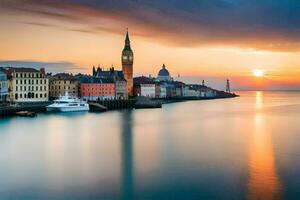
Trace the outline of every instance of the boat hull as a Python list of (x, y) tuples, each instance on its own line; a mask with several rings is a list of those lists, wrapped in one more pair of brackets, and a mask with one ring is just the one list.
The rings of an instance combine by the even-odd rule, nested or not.
[(47, 111), (50, 112), (80, 112), (89, 111), (89, 107), (87, 104), (86, 106), (74, 107), (54, 107), (50, 106), (46, 107)]

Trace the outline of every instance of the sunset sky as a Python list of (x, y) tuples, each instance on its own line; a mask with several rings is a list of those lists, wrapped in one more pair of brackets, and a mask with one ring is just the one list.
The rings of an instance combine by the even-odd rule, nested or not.
[[(200, 83), (204, 78), (208, 85), (221, 89), (225, 88), (226, 79), (229, 78), (234, 89), (251, 89), (255, 90), (276, 89), (300, 89), (300, 0), (160, 0), (0, 0), (0, 66), (21, 66), (46, 67), (47, 71), (58, 72), (62, 71), (73, 72), (90, 73), (93, 65), (100, 65), (107, 68), (113, 65), (117, 68), (121, 68), (121, 52), (124, 45), (124, 36), (127, 26), (129, 30), (131, 43), (135, 56), (134, 69), (134, 75), (150, 75), (155, 76), (164, 62), (174, 78), (180, 75), (180, 80), (193, 83)], [(255, 76), (255, 70), (260, 70), (263, 76)]]

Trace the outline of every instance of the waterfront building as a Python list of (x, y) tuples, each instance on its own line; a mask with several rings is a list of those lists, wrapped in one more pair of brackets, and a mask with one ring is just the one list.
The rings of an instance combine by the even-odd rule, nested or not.
[(183, 88), (183, 97), (188, 97), (189, 95), (189, 86), (187, 85), (186, 84)]
[(134, 81), (134, 95), (137, 96), (143, 96), (153, 98), (157, 97), (156, 96), (156, 85), (154, 79), (143, 76), (139, 77), (135, 77), (133, 81)]
[(205, 97), (212, 98), (217, 96), (217, 94), (216, 90), (210, 89), (212, 88), (207, 88), (206, 92), (205, 93)]
[(113, 80), (108, 78), (100, 78), (89, 76), (79, 76), (77, 77), (80, 82), (80, 95), (82, 99), (87, 100), (110, 100), (115, 99), (115, 84)]
[(160, 81), (169, 81), (169, 82), (173, 81), (172, 77), (171, 77), (169, 72), (166, 67), (164, 63), (163, 65), (159, 72), (158, 71), (157, 79), (155, 80)]
[(114, 67), (113, 67), (108, 70), (104, 70), (98, 66), (97, 71), (94, 66), (93, 68), (93, 76), (99, 78), (111, 79), (114, 81), (115, 85), (115, 98), (118, 99), (127, 99), (128, 95), (127, 94), (127, 87), (126, 89), (127, 83), (124, 77), (123, 71), (119, 71), (114, 69)]
[(1, 71), (1, 68), (0, 71), (0, 104), (3, 103), (5, 103), (7, 101), (8, 95), (8, 83), (7, 76), (5, 72)]
[(128, 31), (127, 31), (125, 39), (125, 44), (124, 49), (123, 49), (121, 58), (122, 64), (122, 70), (124, 74), (124, 77), (127, 83), (126, 87), (128, 96), (132, 96), (133, 94), (133, 65), (134, 57), (133, 52), (130, 45), (130, 41)]
[(49, 78), (46, 76), (44, 67), (39, 70), (32, 68), (16, 68), (10, 67), (5, 69), (9, 79), (9, 92), (10, 90), (9, 98), (11, 102), (44, 102), (49, 100)]
[(157, 84), (159, 89), (159, 92), (155, 91), (157, 92), (156, 95), (157, 98), (166, 98), (167, 96), (167, 90), (165, 85), (163, 84)]
[(175, 97), (183, 97), (183, 92), (185, 85), (183, 82), (175, 81), (173, 82), (171, 83), (173, 83), (175, 87), (175, 92), (176, 90), (175, 94)]
[(50, 99), (56, 99), (68, 93), (69, 96), (75, 97), (79, 97), (79, 82), (72, 74), (64, 73), (60, 73), (50, 77), (49, 84), (50, 85), (49, 90), (49, 95)]

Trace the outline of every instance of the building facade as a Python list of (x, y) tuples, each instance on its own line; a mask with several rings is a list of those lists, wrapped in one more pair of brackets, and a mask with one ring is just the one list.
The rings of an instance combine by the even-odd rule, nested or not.
[(9, 99), (12, 102), (44, 102), (49, 100), (49, 80), (46, 76), (44, 68), (42, 68), (39, 70), (32, 68), (6, 68), (7, 73), (9, 78), (9, 92), (10, 90)]
[(82, 99), (87, 100), (110, 100), (115, 99), (115, 85), (112, 79), (97, 78), (89, 76), (81, 76), (83, 77), (79, 77), (80, 83), (80, 95)]
[(6, 73), (0, 70), (0, 104), (3, 103), (5, 103), (7, 101), (8, 95), (8, 82)]
[(156, 92), (156, 88), (154, 83), (150, 84), (141, 84), (140, 87), (141, 93), (140, 91), (140, 96), (143, 96), (151, 98), (155, 98), (156, 96), (155, 97)]
[(122, 52), (122, 58), (121, 56), (122, 64), (122, 70), (124, 74), (124, 77), (127, 83), (126, 87), (128, 96), (132, 96), (133, 94), (133, 65), (134, 57), (133, 52), (130, 45), (130, 41), (128, 31), (127, 31), (125, 40), (125, 44), (124, 48)]
[(157, 93), (158, 88), (157, 87), (153, 78), (142, 76), (138, 77), (135, 77), (134, 80), (134, 93), (132, 93), (136, 96), (143, 96), (153, 98), (155, 98)]
[(94, 66), (93, 68), (93, 76), (98, 78), (111, 79), (114, 81), (115, 85), (115, 98), (118, 99), (126, 99), (128, 98), (127, 91), (127, 87), (126, 89), (127, 83), (124, 77), (123, 71), (119, 71), (114, 69), (114, 67), (113, 67), (108, 70), (104, 70), (98, 66), (97, 71)]
[(167, 96), (167, 90), (165, 86), (166, 85), (160, 85), (159, 90), (160, 88), (159, 98), (166, 98)]
[(128, 95), (127, 97), (127, 89), (126, 87), (127, 83), (125, 79), (121, 79), (114, 81), (115, 85), (115, 98), (118, 99), (127, 99)]
[(71, 74), (64, 73), (61, 73), (57, 74), (53, 75), (55, 76), (50, 77), (49, 82), (49, 95), (50, 99), (56, 99), (61, 96), (66, 95), (64, 94), (68, 93), (68, 95), (75, 97), (79, 97), (79, 81)]
[(66, 95), (64, 94), (68, 93), (68, 95), (75, 97), (79, 97), (79, 82), (73, 75), (65, 73), (60, 73), (50, 77), (49, 84), (49, 95), (50, 99), (56, 99), (60, 97), (58, 96)]

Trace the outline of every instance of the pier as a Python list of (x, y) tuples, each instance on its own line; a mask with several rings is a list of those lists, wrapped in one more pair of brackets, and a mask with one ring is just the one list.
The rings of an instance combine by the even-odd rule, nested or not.
[(126, 109), (134, 108), (134, 107), (136, 100), (134, 99), (130, 99), (126, 100), (106, 100), (90, 101), (88, 102), (90, 106), (90, 111), (95, 112), (101, 112), (109, 110)]
[(50, 102), (40, 102), (38, 103), (24, 103), (9, 105), (9, 104), (1, 106), (0, 107), (0, 116), (12, 116), (16, 115), (17, 112), (27, 111), (30, 112), (45, 112), (46, 110), (46, 106), (50, 105)]

